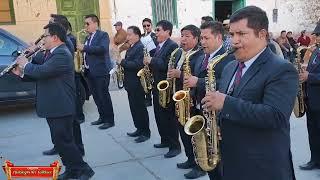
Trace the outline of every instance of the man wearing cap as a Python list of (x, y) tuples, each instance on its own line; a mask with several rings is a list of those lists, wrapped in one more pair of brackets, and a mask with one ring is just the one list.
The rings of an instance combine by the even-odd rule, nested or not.
[(306, 108), (307, 126), (308, 130), (309, 140), (309, 145), (311, 153), (311, 157), (309, 162), (304, 165), (300, 166), (300, 169), (307, 170), (320, 169), (320, 105), (319, 107), (320, 96), (319, 92), (320, 92), (320, 49), (319, 45), (320, 41), (320, 23), (318, 23), (312, 34), (315, 36), (317, 46), (313, 51), (308, 64), (306, 70), (299, 74), (300, 81), (305, 82)]
[(114, 37), (114, 43), (117, 47), (118, 46), (120, 45), (119, 49), (120, 53), (123, 51), (127, 50), (129, 48), (129, 44), (126, 43), (127, 32), (122, 28), (122, 23), (123, 22), (119, 21), (115, 23), (114, 26), (117, 32), (116, 33)]

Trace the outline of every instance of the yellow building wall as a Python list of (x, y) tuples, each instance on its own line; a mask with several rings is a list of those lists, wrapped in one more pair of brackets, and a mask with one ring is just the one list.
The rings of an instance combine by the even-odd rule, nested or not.
[(57, 14), (56, 1), (54, 0), (13, 0), (13, 2), (16, 24), (14, 25), (1, 25), (0, 27), (6, 30), (19, 37), (23, 40), (27, 42), (32, 42), (36, 40), (43, 32), (43, 27), (47, 24), (51, 14)]
[[(50, 18), (50, 14), (57, 14), (56, 0), (13, 0), (14, 9), (16, 24), (12, 25), (0, 25), (0, 28), (2, 28), (17, 36), (28, 43), (29, 42), (34, 42), (43, 32), (43, 28), (48, 22)], [(112, 20), (110, 4), (110, 0), (99, 0), (99, 6), (101, 25), (101, 29), (108, 32), (110, 36), (112, 32)]]

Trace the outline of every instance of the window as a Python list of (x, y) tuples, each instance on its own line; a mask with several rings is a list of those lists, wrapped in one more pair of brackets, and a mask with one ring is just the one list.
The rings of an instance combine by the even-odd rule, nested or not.
[(0, 35), (0, 55), (3, 56), (11, 56), (11, 55), (14, 51), (18, 50), (18, 46), (15, 42), (8, 38), (4, 36)]
[(152, 0), (152, 11), (154, 24), (161, 20), (166, 20), (170, 21), (174, 25), (178, 26), (177, 11), (177, 4), (176, 0)]
[(13, 2), (12, 1), (14, 0), (1, 0), (0, 3), (0, 24), (14, 24), (15, 22), (13, 6)]

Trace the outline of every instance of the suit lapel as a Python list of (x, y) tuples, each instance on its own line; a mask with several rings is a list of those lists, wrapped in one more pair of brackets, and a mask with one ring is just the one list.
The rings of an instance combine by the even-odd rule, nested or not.
[(167, 39), (157, 54), (158, 55), (160, 55), (169, 43), (170, 40), (171, 42), (171, 39)]
[[(310, 58), (308, 68), (307, 70), (310, 72), (312, 72), (318, 65), (319, 67), (320, 61), (319, 57), (317, 57), (318, 55), (319, 52), (320, 54), (320, 50), (318, 48), (312, 55)], [(315, 64), (313, 64), (313, 62), (315, 58), (319, 58), (317, 59)]]
[(93, 39), (91, 41), (90, 45), (94, 44), (95, 40), (96, 42), (98, 35), (99, 37), (99, 30), (97, 30), (93, 37)]
[(230, 71), (229, 69), (228, 73), (224, 73), (226, 74), (225, 81), (222, 81), (223, 84), (219, 85), (221, 86), (221, 92), (222, 92), (226, 94), (228, 90), (229, 85), (232, 79), (234, 74), (235, 74), (235, 70), (236, 72), (238, 65), (237, 67), (238, 62), (237, 64), (238, 61), (234, 61), (234, 63), (233, 61), (231, 66), (230, 64)]
[(199, 60), (196, 61), (195, 68), (195, 75), (198, 76), (200, 74), (201, 70), (202, 66), (201, 68), (202, 64), (203, 61), (205, 56), (204, 57), (204, 53), (203, 55), (199, 56)]
[(250, 79), (254, 77), (257, 72), (261, 69), (261, 64), (265, 63), (265, 62), (268, 58), (268, 54), (269, 56), (271, 52), (270, 51), (268, 48), (266, 48), (253, 63), (246, 72), (243, 76), (240, 81), (240, 84), (234, 89), (234, 93), (233, 93), (236, 98), (240, 93), (242, 89), (243, 89)]

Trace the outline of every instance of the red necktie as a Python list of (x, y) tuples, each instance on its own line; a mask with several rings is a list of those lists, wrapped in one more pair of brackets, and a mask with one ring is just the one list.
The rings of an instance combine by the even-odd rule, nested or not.
[(240, 62), (239, 61), (237, 70), (236, 72), (234, 81), (227, 94), (232, 95), (232, 94), (234, 90), (240, 83), (240, 81), (242, 77), (242, 73), (243, 69), (245, 66), (246, 65), (242, 62)]
[(207, 69), (209, 57), (210, 57), (210, 54), (206, 54), (202, 64), (202, 69)]

